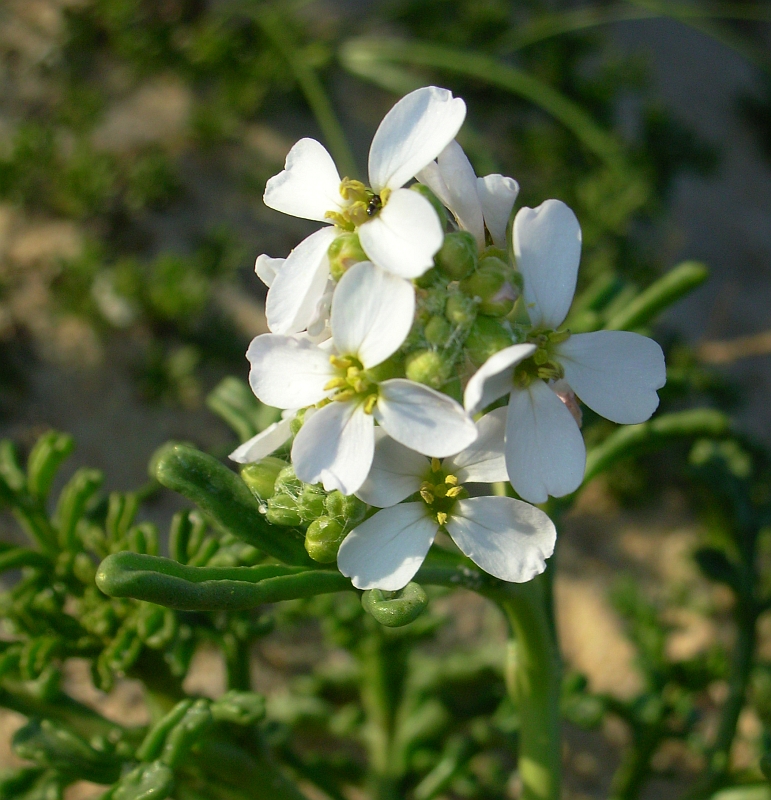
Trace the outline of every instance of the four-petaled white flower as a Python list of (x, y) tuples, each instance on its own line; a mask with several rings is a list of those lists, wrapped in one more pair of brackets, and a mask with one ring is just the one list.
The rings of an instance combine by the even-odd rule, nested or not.
[[(494, 482), (506, 480), (506, 468), (501, 447), (505, 424), (505, 409), (499, 409), (483, 417), (478, 424), (479, 436), (469, 448), (442, 462), (436, 459), (429, 460), (379, 432), (371, 473), (356, 495), (366, 502), (383, 509), (354, 529), (343, 542), (338, 553), (338, 568), (359, 589), (376, 588), (393, 591), (403, 588), (417, 572), (439, 530), (446, 530), (461, 551), (486, 572), (504, 581), (525, 582), (544, 571), (546, 559), (553, 553), (556, 537), (555, 526), (546, 514), (525, 502), (502, 496), (468, 497), (462, 486), (466, 482)], [(406, 503), (400, 502), (417, 493), (419, 499)]]
[(521, 208), (514, 221), (513, 240), (516, 262), (524, 280), (524, 298), (533, 328), (526, 344), (513, 345), (493, 355), (472, 377), (465, 390), (464, 403), (469, 413), (476, 413), (500, 397), (510, 393), (506, 431), (506, 460), (509, 478), (516, 491), (527, 500), (538, 503), (546, 501), (548, 495), (563, 496), (575, 490), (582, 482), (585, 466), (585, 447), (579, 427), (568, 405), (550, 388), (556, 381), (563, 395), (565, 383), (591, 410), (616, 423), (628, 424), (646, 421), (659, 405), (657, 390), (666, 383), (664, 355), (657, 342), (636, 333), (624, 331), (600, 331), (575, 335), (555, 331), (568, 314), (575, 289), (581, 248), (581, 231), (575, 215), (564, 203), (550, 199), (536, 208)]
[(437, 156), (454, 137), (464, 121), (466, 109), (463, 101), (444, 89), (424, 87), (405, 96), (384, 117), (372, 141), (368, 163), (370, 186), (346, 178), (342, 181), (330, 155), (319, 142), (308, 138), (299, 140), (289, 152), (284, 170), (268, 181), (264, 196), (265, 205), (289, 215), (333, 224), (312, 234), (293, 250), (275, 276), (267, 298), (266, 312), (270, 329), (275, 333), (288, 334), (305, 330), (325, 289), (329, 274), (327, 252), (331, 243), (342, 230), (356, 230), (362, 247), (369, 260), (391, 273), (406, 278), (417, 278), (433, 265), (433, 257), (443, 243), (443, 233), (439, 220), (429, 201), (417, 193), (401, 188)]
[(416, 175), (418, 180), (428, 186), (445, 206), (452, 212), (460, 228), (469, 232), (475, 237), (480, 251), (485, 247), (485, 226), (489, 232), (495, 246), (501, 248), (506, 247), (506, 231), (510, 215), (520, 188), (514, 179), (497, 174), (477, 178), (473, 168), (460, 145), (453, 139), (439, 155), (436, 161), (432, 162)]
[[(342, 277), (333, 296), (331, 312), (331, 340), (318, 346), (306, 338), (263, 333), (252, 341), (246, 354), (251, 364), (250, 383), (255, 394), (265, 404), (284, 409), (296, 409), (322, 404), (311, 417), (307, 416), (292, 446), (291, 457), (298, 478), (306, 483), (322, 482), (326, 490), (338, 490), (348, 495), (356, 491), (367, 477), (373, 458), (375, 420), (394, 438), (426, 454), (440, 457), (457, 453), (477, 437), (474, 424), (456, 400), (425, 386), (401, 378), (380, 379), (375, 369), (398, 350), (413, 324), (415, 301), (412, 285), (367, 261), (350, 268)], [(271, 436), (283, 435), (285, 430), (272, 429)]]

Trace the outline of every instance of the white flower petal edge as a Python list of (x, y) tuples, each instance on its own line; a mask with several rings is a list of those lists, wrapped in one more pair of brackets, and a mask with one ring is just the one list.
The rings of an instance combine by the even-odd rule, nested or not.
[(390, 196), (380, 213), (358, 228), (360, 244), (371, 261), (393, 274), (409, 279), (419, 277), (433, 265), (433, 257), (443, 244), (443, 232), (436, 212), (429, 201), (416, 192), (408, 189), (397, 189)]
[(255, 272), (265, 285), (269, 287), (271, 286), (277, 274), (281, 269), (286, 260), (285, 258), (275, 258), (262, 254), (256, 259), (255, 268)]
[(666, 382), (666, 370), (663, 350), (654, 340), (629, 331), (598, 331), (590, 333), (573, 335), (558, 347), (559, 360), (565, 371), (565, 379), (579, 398), (595, 412), (616, 423), (635, 424), (647, 420), (659, 405), (658, 391)]
[(259, 400), (268, 405), (279, 408), (299, 408), (315, 404), (326, 396), (325, 385), (334, 374), (328, 354), (308, 340), (273, 334), (263, 334), (253, 339), (247, 351), (247, 358), (251, 365), (249, 380), (252, 389)]
[(294, 412), (279, 421), (271, 424), (264, 430), (241, 445), (229, 455), (230, 460), (239, 463), (245, 464), (259, 461), (268, 456), (285, 443), (291, 438), (291, 423), (295, 416)]
[(566, 406), (542, 380), (534, 380), (526, 390), (514, 389), (511, 394), (508, 410), (506, 437), (506, 462), (510, 482), (519, 495), (531, 503), (544, 503), (549, 496), (560, 497), (577, 489), (583, 478), (586, 456), (585, 447), (580, 429)]
[(341, 278), (332, 298), (331, 328), (336, 349), (341, 354), (355, 354), (366, 369), (379, 364), (395, 352), (405, 340), (413, 323), (415, 304), (415, 294), (412, 285), (403, 279), (389, 273), (369, 262), (361, 262), (350, 268)]
[(383, 428), (377, 427), (375, 431), (375, 450), (371, 470), (365, 482), (356, 493), (357, 497), (372, 506), (383, 508), (395, 505), (410, 495), (418, 491), (428, 468), (427, 458), (397, 442), (386, 434)]
[(497, 174), (491, 174), (477, 179), (477, 190), (483, 213), (485, 224), (491, 235), (495, 246), (504, 249), (506, 248), (506, 236), (509, 218), (519, 192), (519, 185), (514, 179)]
[(273, 333), (287, 334), (303, 331), (314, 318), (319, 302), (323, 296), (329, 275), (328, 248), (337, 235), (336, 228), (328, 227), (319, 230), (309, 236), (290, 253), (281, 269), (276, 275), (267, 296), (266, 305), (266, 315), (269, 327)]
[(302, 426), (293, 443), (291, 456), (297, 477), (305, 483), (322, 482), (326, 491), (338, 490), (346, 495), (352, 494), (360, 488), (370, 469), (374, 449), (373, 416), (365, 413), (361, 404), (333, 402), (320, 409)]
[(382, 120), (374, 136), (370, 149), (368, 167), (370, 184), (377, 194), (384, 188), (396, 189), (402, 186), (428, 164), (433, 161), (449, 142), (454, 139), (465, 118), (466, 106), (462, 99), (453, 97), (451, 91), (431, 86), (421, 88), (411, 92), (398, 101)]
[(482, 208), (477, 190), (477, 180), (475, 172), (464, 151), (456, 141), (451, 141), (439, 155), (437, 162), (443, 181), (448, 191), (448, 207), (455, 217), (460, 227), (473, 235), (481, 251), (485, 246), (484, 223)]
[(354, 586), (362, 590), (377, 588), (388, 591), (396, 591), (407, 585), (414, 576), (424, 560), (438, 529), (437, 523), (428, 516), (426, 507), (422, 502), (395, 505), (380, 511), (353, 530), (344, 540), (338, 553), (337, 564), (341, 573), (351, 579)]
[(309, 138), (302, 138), (292, 147), (287, 156), (284, 170), (268, 180), (263, 198), (266, 205), (273, 209), (292, 216), (329, 223), (325, 216), (326, 212), (339, 209), (344, 205), (339, 191), (341, 180), (332, 158), (326, 149), (316, 140)]
[(456, 475), (460, 483), (473, 482), (491, 483), (508, 480), (505, 459), (505, 436), (507, 408), (496, 409), (482, 417), (476, 424), (479, 436), (471, 445), (456, 455), (444, 461), (443, 467)]
[(471, 378), (464, 392), (464, 406), (469, 414), (476, 414), (491, 403), (509, 393), (513, 387), (512, 378), (516, 365), (534, 353), (537, 348), (532, 344), (516, 344), (497, 352), (487, 360)]
[(374, 414), (377, 420), (391, 437), (419, 453), (440, 458), (454, 454), (471, 444), (477, 437), (477, 430), (472, 420), (455, 400), (426, 386), (404, 379), (391, 379), (380, 384), (378, 399)]
[(526, 207), (519, 210), (515, 218), (513, 228), (513, 245), (517, 266), (524, 278), (524, 298), (533, 327), (556, 329), (566, 317), (575, 291), (581, 248), (581, 230), (575, 214), (566, 204), (557, 200), (547, 200), (535, 209)]
[(556, 540), (556, 528), (546, 514), (529, 504), (512, 498), (487, 496), (461, 500), (455, 506), (446, 524), (447, 531), (463, 553), (486, 572), (504, 581), (521, 583), (530, 580), (545, 570), (545, 559), (552, 555)]

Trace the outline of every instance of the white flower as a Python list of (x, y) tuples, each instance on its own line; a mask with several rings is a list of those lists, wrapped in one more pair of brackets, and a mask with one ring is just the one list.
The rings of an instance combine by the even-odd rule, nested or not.
[(332, 340), (319, 346), (302, 337), (264, 334), (253, 340), (246, 355), (251, 363), (250, 384), (258, 399), (273, 407), (294, 409), (323, 404), (311, 417), (307, 416), (292, 446), (292, 460), (297, 476), (305, 483), (323, 482), (325, 489), (351, 494), (362, 485), (370, 469), (374, 447), (374, 422), (378, 422), (391, 436), (431, 456), (443, 456), (458, 452), (473, 441), (477, 433), (472, 421), (456, 401), (428, 387), (401, 378), (379, 381), (372, 370), (398, 351), (413, 323), (415, 300), (412, 285), (366, 261), (349, 269), (342, 277), (332, 298), (331, 319)]
[[(505, 424), (505, 409), (499, 409), (483, 417), (478, 423), (479, 437), (469, 448), (442, 462), (427, 459), (382, 434), (378, 435), (371, 474), (356, 495), (367, 503), (384, 508), (352, 531), (343, 542), (338, 553), (338, 568), (359, 589), (377, 588), (392, 591), (403, 588), (418, 571), (439, 529), (445, 529), (462, 552), (486, 572), (505, 581), (525, 582), (544, 571), (546, 559), (553, 553), (557, 532), (551, 520), (539, 509), (513, 498), (490, 496), (468, 498), (462, 487), (463, 482), (492, 482), (506, 480), (506, 468), (501, 448)], [(400, 503), (406, 498), (418, 492), (421, 498), (414, 502)]]
[(406, 278), (417, 278), (433, 265), (433, 257), (442, 245), (443, 233), (438, 217), (428, 201), (421, 194), (401, 188), (439, 154), (455, 136), (465, 117), (465, 103), (447, 90), (425, 86), (405, 96), (384, 117), (373, 139), (369, 155), (370, 190), (359, 181), (341, 180), (331, 156), (319, 142), (305, 138), (296, 143), (287, 156), (285, 169), (268, 181), (263, 200), (271, 208), (293, 216), (335, 224), (314, 233), (293, 250), (276, 276), (268, 296), (266, 310), (269, 327), (275, 333), (294, 333), (305, 329), (329, 275), (327, 249), (341, 229), (357, 230), (362, 248), (373, 263), (396, 275)]
[(418, 180), (428, 186), (446, 207), (453, 213), (460, 228), (469, 232), (475, 237), (480, 250), (485, 248), (485, 226), (489, 232), (496, 247), (506, 248), (506, 231), (510, 214), (519, 191), (519, 186), (515, 180), (498, 174), (491, 174), (478, 179), (462, 147), (455, 141), (451, 141), (439, 155), (436, 161), (429, 164), (417, 176)]
[(577, 489), (583, 478), (586, 454), (582, 435), (571, 408), (565, 385), (586, 405), (600, 415), (616, 423), (629, 424), (646, 421), (659, 405), (657, 390), (663, 386), (666, 378), (663, 351), (655, 341), (630, 331), (600, 331), (574, 335), (556, 330), (568, 313), (575, 289), (581, 244), (580, 226), (573, 212), (561, 201), (548, 200), (535, 209), (521, 208), (514, 221), (513, 240), (517, 265), (524, 278), (524, 299), (534, 329), (529, 337), (532, 343), (514, 345), (493, 355), (467, 383), (463, 404), (473, 414), (510, 392), (506, 433), (506, 460), (510, 482), (521, 497), (534, 503), (545, 502), (548, 495), (560, 497)]

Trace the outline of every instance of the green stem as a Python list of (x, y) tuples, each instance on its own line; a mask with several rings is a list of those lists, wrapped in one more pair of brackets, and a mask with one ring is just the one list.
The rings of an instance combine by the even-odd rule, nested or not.
[(544, 575), (523, 584), (509, 584), (488, 596), (500, 605), (507, 618), (514, 638), (509, 645), (509, 657), (507, 667), (507, 689), (520, 714), (519, 772), (522, 785), (521, 800), (560, 800), (561, 754), (559, 706), (560, 692), (560, 666), (557, 645), (552, 632), (546, 604), (547, 586)]
[(611, 800), (636, 800), (651, 770), (651, 760), (662, 740), (662, 728), (657, 725), (651, 725), (637, 730), (633, 729), (634, 741), (632, 745), (624, 755), (621, 763), (612, 780), (610, 796)]

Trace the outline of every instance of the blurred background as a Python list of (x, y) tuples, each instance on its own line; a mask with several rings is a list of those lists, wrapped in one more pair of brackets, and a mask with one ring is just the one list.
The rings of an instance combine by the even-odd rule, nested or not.
[[(73, 461), (106, 470), (108, 489), (129, 490), (147, 481), (147, 459), (167, 439), (185, 440), (223, 458), (237, 441), (206, 405), (206, 396), (227, 374), (246, 378), (245, 348), (253, 336), (264, 331), (264, 288), (252, 271), (256, 255), (284, 256), (314, 225), (269, 211), (260, 201), (267, 178), (279, 171), (294, 140), (311, 135), (329, 146), (343, 174), (363, 178), (369, 141), (381, 117), (401, 94), (429, 82), (465, 98), (469, 111), (460, 139), (479, 175), (498, 171), (518, 179), (524, 206), (557, 196), (575, 208), (585, 241), (580, 281), (586, 297), (603, 296), (606, 317), (640, 288), (685, 260), (704, 262), (712, 278), (664, 317), (655, 334), (667, 349), (671, 381), (661, 397), (667, 410), (710, 404), (733, 413), (741, 430), (763, 448), (771, 444), (771, 2), (614, 2), (586, 4), (556, 0), (411, 0), (258, 3), (208, 0), (4, 0), (0, 6), (0, 434), (27, 446), (47, 427), (72, 432), (79, 446)], [(685, 452), (634, 463), (589, 487), (565, 525), (557, 593), (563, 646), (569, 664), (587, 675), (593, 689), (632, 698), (642, 685), (634, 650), (626, 637), (620, 574), (641, 585), (667, 620), (666, 652), (681, 660), (709, 650), (725, 637), (726, 597), (700, 578), (690, 556), (700, 535), (699, 500), (688, 486)], [(590, 734), (570, 727), (565, 747), (571, 797), (603, 797), (625, 733), (611, 721)], [(257, 689), (271, 688), (318, 657), (313, 645), (274, 641), (255, 668)], [(464, 599), (446, 609), (452, 623), (446, 641), (498, 642), (502, 628), (483, 606)], [(700, 771), (698, 759), (674, 745), (662, 750), (645, 797), (668, 798)], [(748, 707), (741, 720), (736, 757), (752, 763), (763, 730), (762, 715)], [(200, 692), (218, 692), (216, 664), (202, 662)], [(165, 518), (172, 500), (160, 497), (149, 513)], [(771, 657), (771, 626), (760, 649)], [(17, 723), (5, 713), (4, 740)], [(719, 703), (720, 680), (710, 688)]]

